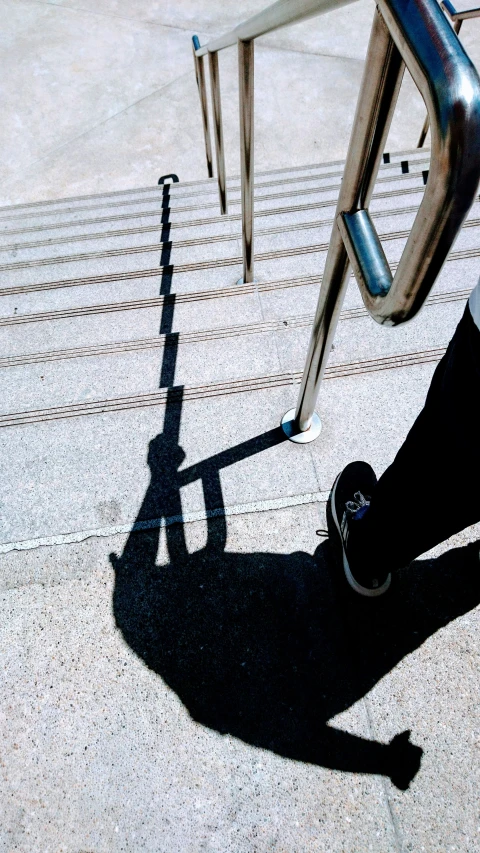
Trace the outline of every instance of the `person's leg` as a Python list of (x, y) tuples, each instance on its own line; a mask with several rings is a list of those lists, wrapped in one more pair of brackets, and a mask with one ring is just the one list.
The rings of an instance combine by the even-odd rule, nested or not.
[[(378, 579), (374, 585), (383, 589), (388, 572), (406, 565), (423, 552), (480, 519), (480, 333), (467, 307), (446, 353), (436, 369), (424, 406), (392, 464), (376, 484), (370, 483), (369, 506), (351, 513), (347, 536), (344, 543), (349, 562), (357, 568), (352, 571), (363, 578), (374, 577)], [(352, 467), (353, 478), (352, 483), (357, 474)], [(341, 524), (336, 524), (339, 534)]]

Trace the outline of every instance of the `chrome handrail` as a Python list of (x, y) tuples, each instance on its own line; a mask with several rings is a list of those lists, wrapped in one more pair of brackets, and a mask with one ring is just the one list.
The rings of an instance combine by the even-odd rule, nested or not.
[(278, 1), (240, 24), (230, 31), (196, 50), (196, 55), (200, 56), (219, 51), (235, 44), (239, 41), (249, 41), (292, 23), (296, 23), (326, 12), (337, 9), (356, 0), (276, 0)]
[[(480, 7), (474, 7), (464, 10), (457, 10), (449, 0), (443, 0), (440, 4), (442, 8), (451, 20), (453, 25), (454, 32), (458, 35), (461, 29), (464, 20), (475, 18), (480, 16)], [(423, 147), (429, 128), (430, 124), (428, 113), (427, 113), (417, 145), (418, 149)]]
[[(216, 147), (217, 173), (221, 214), (227, 213), (227, 202), (219, 72), (217, 55), (219, 51), (238, 43), (240, 104), (240, 136), (242, 191), (242, 234), (243, 256), (243, 282), (254, 281), (253, 228), (254, 183), (254, 110), (253, 89), (254, 67), (254, 39), (292, 23), (296, 23), (352, 3), (357, 0), (278, 0), (274, 4), (239, 25), (229, 32), (203, 46), (199, 46), (198, 36), (193, 36), (194, 57), (202, 109), (204, 127), (208, 125), (208, 117), (206, 113), (206, 92), (199, 82), (199, 71), (204, 66), (198, 66), (204, 55), (209, 55), (210, 75)], [(210, 158), (206, 135), (207, 164)]]
[[(286, 413), (282, 422), (283, 430), (294, 441), (311, 441), (319, 434), (321, 423), (314, 410), (345, 293), (351, 264), (368, 312), (379, 323), (395, 326), (412, 318), (419, 311), (435, 281), (475, 197), (480, 176), (480, 81), (475, 69), (435, 0), (377, 0), (371, 36), (319, 298), (296, 410)], [(425, 102), (432, 130), (431, 164), (424, 196), (394, 276), (390, 270), (368, 208), (406, 65)], [(239, 42), (239, 56), (244, 282), (253, 281), (253, 38), (280, 27), (338, 7), (355, 0), (280, 0), (229, 33), (195, 50), (195, 60)], [(217, 67), (213, 75), (213, 101), (220, 99)], [(216, 127), (216, 138), (223, 158), (222, 136)], [(216, 110), (215, 120), (221, 124), (221, 112)]]
[(226, 178), (224, 152), (222, 112), (221, 106), (220, 83), (218, 61), (217, 53), (209, 53), (209, 65), (211, 86), (216, 154), (218, 184), (221, 214), (227, 214)]
[(473, 6), (467, 9), (457, 10), (454, 6), (451, 0), (441, 0), (441, 6), (450, 18), (452, 22), (462, 21), (480, 16), (480, 6)]
[[(292, 440), (303, 441), (314, 440), (320, 429), (319, 419), (314, 410), (346, 289), (351, 263), (366, 309), (378, 323), (395, 326), (410, 319), (419, 311), (436, 279), (476, 195), (480, 174), (480, 81), (475, 69), (435, 0), (378, 0), (357, 108), (305, 367), (296, 411), (284, 416), (284, 430)], [(431, 164), (425, 192), (405, 247), (393, 278), (368, 211), (368, 207), (403, 74), (404, 63), (409, 70), (426, 104), (432, 128)]]

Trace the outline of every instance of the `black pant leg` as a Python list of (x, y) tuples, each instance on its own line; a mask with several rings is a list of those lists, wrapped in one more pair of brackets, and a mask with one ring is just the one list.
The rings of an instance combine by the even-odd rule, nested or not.
[(455, 533), (480, 520), (480, 332), (473, 320), (468, 305), (446, 352), (434, 374), (424, 407), (391, 465), (380, 478), (368, 512), (356, 528), (349, 546), (357, 559), (371, 566), (385, 566), (385, 561), (393, 569), (402, 567), (427, 550)]

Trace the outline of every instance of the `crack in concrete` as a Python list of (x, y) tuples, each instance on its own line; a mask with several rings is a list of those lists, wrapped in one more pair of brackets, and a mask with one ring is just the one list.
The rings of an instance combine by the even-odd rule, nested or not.
[[(387, 813), (390, 819), (394, 839), (399, 853), (403, 853), (404, 849), (403, 840), (399, 825), (391, 804), (388, 788), (388, 783), (386, 777), (380, 777), (380, 783), (384, 796)], [(362, 702), (365, 710), (369, 734), (372, 739), (376, 739), (370, 705), (367, 696), (364, 696)]]

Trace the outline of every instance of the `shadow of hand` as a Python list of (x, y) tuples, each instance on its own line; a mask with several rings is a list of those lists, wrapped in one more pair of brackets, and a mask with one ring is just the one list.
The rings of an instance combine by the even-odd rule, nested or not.
[(156, 478), (165, 477), (167, 471), (177, 471), (186, 458), (184, 450), (177, 444), (172, 442), (162, 432), (150, 441), (148, 451), (147, 462), (151, 471), (152, 478)]

